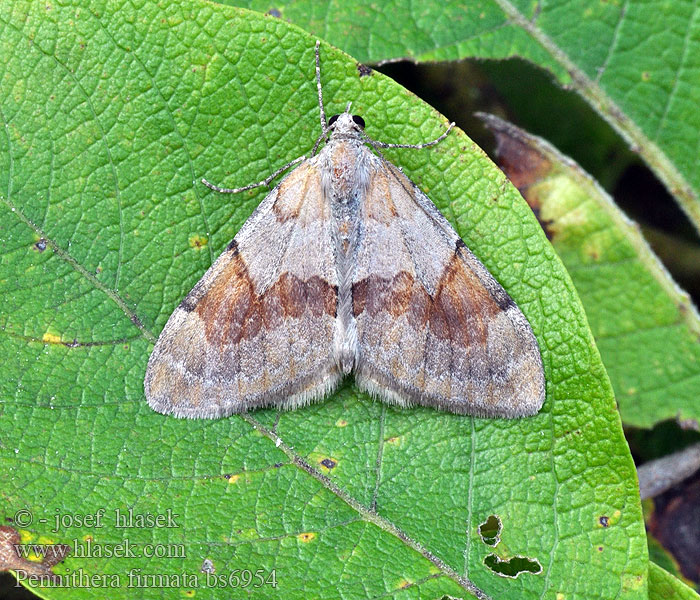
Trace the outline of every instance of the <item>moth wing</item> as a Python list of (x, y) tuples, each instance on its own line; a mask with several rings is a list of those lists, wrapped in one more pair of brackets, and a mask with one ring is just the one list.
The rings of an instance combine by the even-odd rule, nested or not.
[(516, 417), (536, 414), (543, 404), (545, 392), (544, 374), (538, 344), (526, 318), (501, 286), (469, 250), (434, 204), (400, 170), (389, 163), (376, 160), (361, 208), (364, 230), (358, 246), (357, 265), (352, 284), (353, 312), (356, 320), (359, 354), (354, 374), (359, 386), (386, 401), (403, 406), (426, 405), (460, 414), (493, 417)]
[(333, 358), (333, 341), (337, 300), (337, 276), (334, 264), (330, 208), (322, 192), (320, 174), (313, 161), (306, 160), (290, 173), (261, 203), (229, 245), (171, 315), (156, 344), (149, 360), (144, 384), (148, 404), (158, 412), (193, 418), (215, 418), (261, 406), (274, 405), (292, 408), (323, 396), (336, 386), (341, 376)]

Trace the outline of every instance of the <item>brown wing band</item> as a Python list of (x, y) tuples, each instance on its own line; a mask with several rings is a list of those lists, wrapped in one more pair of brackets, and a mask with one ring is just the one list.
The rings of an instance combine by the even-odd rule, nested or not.
[(356, 318), (365, 311), (371, 318), (382, 312), (386, 312), (397, 318), (405, 313), (409, 323), (416, 331), (429, 326), (432, 334), (441, 339), (450, 339), (465, 347), (473, 343), (486, 343), (488, 323), (495, 315), (504, 311), (515, 303), (500, 286), (492, 290), (487, 288), (465, 262), (460, 253), (463, 243), (455, 248), (455, 253), (443, 272), (439, 286), (434, 296), (430, 295), (419, 281), (408, 271), (400, 271), (392, 277), (370, 276), (353, 284), (352, 292), (353, 304), (353, 313)]

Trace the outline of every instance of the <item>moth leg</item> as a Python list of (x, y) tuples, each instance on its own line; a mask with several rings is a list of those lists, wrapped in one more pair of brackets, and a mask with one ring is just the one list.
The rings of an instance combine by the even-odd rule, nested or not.
[(455, 123), (451, 121), (446, 131), (437, 138), (429, 142), (418, 144), (401, 144), (389, 143), (372, 140), (370, 142), (372, 146), (383, 148), (402, 148), (421, 149), (433, 146), (445, 139), (455, 125)]
[(371, 145), (374, 150), (383, 161), (390, 164), (379, 148), (400, 148), (421, 149), (435, 145), (447, 137), (447, 136), (455, 125), (452, 121), (444, 133), (434, 140), (420, 144), (398, 144), (381, 142), (374, 140), (368, 136), (362, 131), (358, 132), (360, 136), (367, 144)]

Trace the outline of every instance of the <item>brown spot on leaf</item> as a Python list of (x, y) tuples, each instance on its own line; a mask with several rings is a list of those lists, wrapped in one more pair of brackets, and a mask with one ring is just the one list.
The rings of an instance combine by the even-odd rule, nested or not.
[(491, 128), (497, 143), (496, 149), (499, 165), (514, 185), (525, 195), (528, 187), (548, 174), (552, 167), (551, 162), (536, 148), (528, 143), (527, 139), (515, 128), (507, 127), (497, 129)]
[(360, 77), (363, 77), (371, 75), (373, 71), (372, 68), (366, 65), (361, 63), (357, 63), (357, 69)]
[(536, 192), (532, 191), (531, 187), (540, 180), (548, 175), (553, 167), (552, 163), (539, 149), (525, 132), (511, 124), (491, 115), (481, 115), (481, 117), (496, 139), (496, 152), (498, 164), (512, 183), (516, 186), (530, 206), (549, 239), (553, 236), (552, 221), (541, 219), (540, 214), (541, 204)]
[(201, 249), (207, 246), (208, 242), (208, 238), (204, 236), (198, 234), (194, 234), (189, 239), (189, 244), (191, 248), (197, 249)]
[(133, 314), (132, 316), (131, 314), (130, 320), (133, 324), (142, 329), (143, 329), (143, 325), (141, 321), (137, 315)]
[(320, 464), (329, 470), (334, 468), (337, 464), (337, 462), (331, 458), (324, 458), (324, 459), (320, 461)]

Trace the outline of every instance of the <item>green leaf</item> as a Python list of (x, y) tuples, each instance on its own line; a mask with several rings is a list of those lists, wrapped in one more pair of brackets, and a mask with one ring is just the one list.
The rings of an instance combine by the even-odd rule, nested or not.
[(628, 220), (611, 199), (581, 168), (544, 141), (490, 115), (485, 121), (497, 136), (499, 157), (506, 172), (520, 189), (539, 219), (572, 278), (584, 305), (589, 322), (608, 373), (611, 378), (623, 421), (633, 426), (650, 427), (662, 420), (675, 418), (700, 420), (700, 408), (697, 402), (697, 388), (700, 375), (700, 319), (687, 294), (678, 287), (644, 240), (637, 226)]
[(697, 593), (684, 583), (653, 562), (649, 562), (649, 600), (666, 600), (670, 599), (677, 600), (698, 600), (700, 597)]
[[(651, 167), (700, 231), (700, 171), (697, 167), (697, 150), (700, 145), (700, 87), (695, 76), (700, 65), (700, 24), (695, 3), (688, 0), (643, 2), (639, 0), (592, 3), (586, 0), (546, 3), (523, 0), (485, 0), (457, 3), (394, 1), (378, 3), (368, 0), (340, 3), (320, 3), (309, 0), (290, 0), (274, 4), (283, 18), (301, 26), (364, 61), (376, 63), (407, 58), (417, 61), (457, 60), (469, 57), (486, 58), (522, 57), (551, 71), (562, 85), (577, 91), (615, 128)], [(232, 0), (228, 3), (266, 11), (270, 4), (260, 0)]]
[[(265, 193), (257, 191), (230, 198), (213, 193), (197, 182), (202, 177), (228, 186), (254, 182), (311, 148), (319, 132), (313, 60), (314, 39), (281, 20), (201, 2), (180, 5), (116, 2), (57, 4), (21, 0), (0, 5), (0, 208), (3, 214), (0, 289), (1, 298), (0, 453), (2, 518), (20, 531), (23, 541), (97, 546), (114, 557), (71, 555), (53, 571), (112, 577), (100, 587), (44, 588), (43, 597), (105, 598), (104, 585), (117, 580), (109, 598), (140, 598), (188, 598), (210, 584), (201, 568), (225, 577), (238, 568), (276, 574), (277, 586), (246, 591), (263, 598), (467, 597), (473, 585), (496, 598), (537, 598), (562, 592), (569, 598), (646, 598), (646, 544), (633, 465), (623, 437), (610, 386), (572, 283), (524, 201), (496, 167), (459, 131), (433, 149), (386, 152), (438, 205), (526, 314), (540, 342), (547, 376), (547, 402), (538, 417), (513, 421), (472, 419), (425, 409), (399, 410), (372, 401), (349, 383), (322, 403), (291, 412), (264, 411), (212, 421), (179, 420), (152, 412), (142, 394), (147, 357), (169, 314), (226, 245)], [(374, 138), (411, 143), (432, 139), (445, 129), (445, 121), (427, 106), (379, 73), (361, 77), (354, 60), (323, 44), (322, 75), (329, 113), (343, 109), (349, 99)], [(117, 516), (132, 513), (171, 516), (174, 525), (118, 527)], [(488, 556), (492, 565), (541, 565), (541, 572), (503, 578), (484, 564)], [(200, 592), (208, 598), (235, 598), (247, 593), (225, 578), (221, 587)], [(478, 528), (492, 516), (500, 522), (499, 544), (484, 543)], [(181, 576), (168, 587), (145, 575)], [(127, 540), (136, 557), (116, 556)], [(83, 521), (103, 509), (100, 527)], [(145, 559), (146, 548), (166, 555)]]

